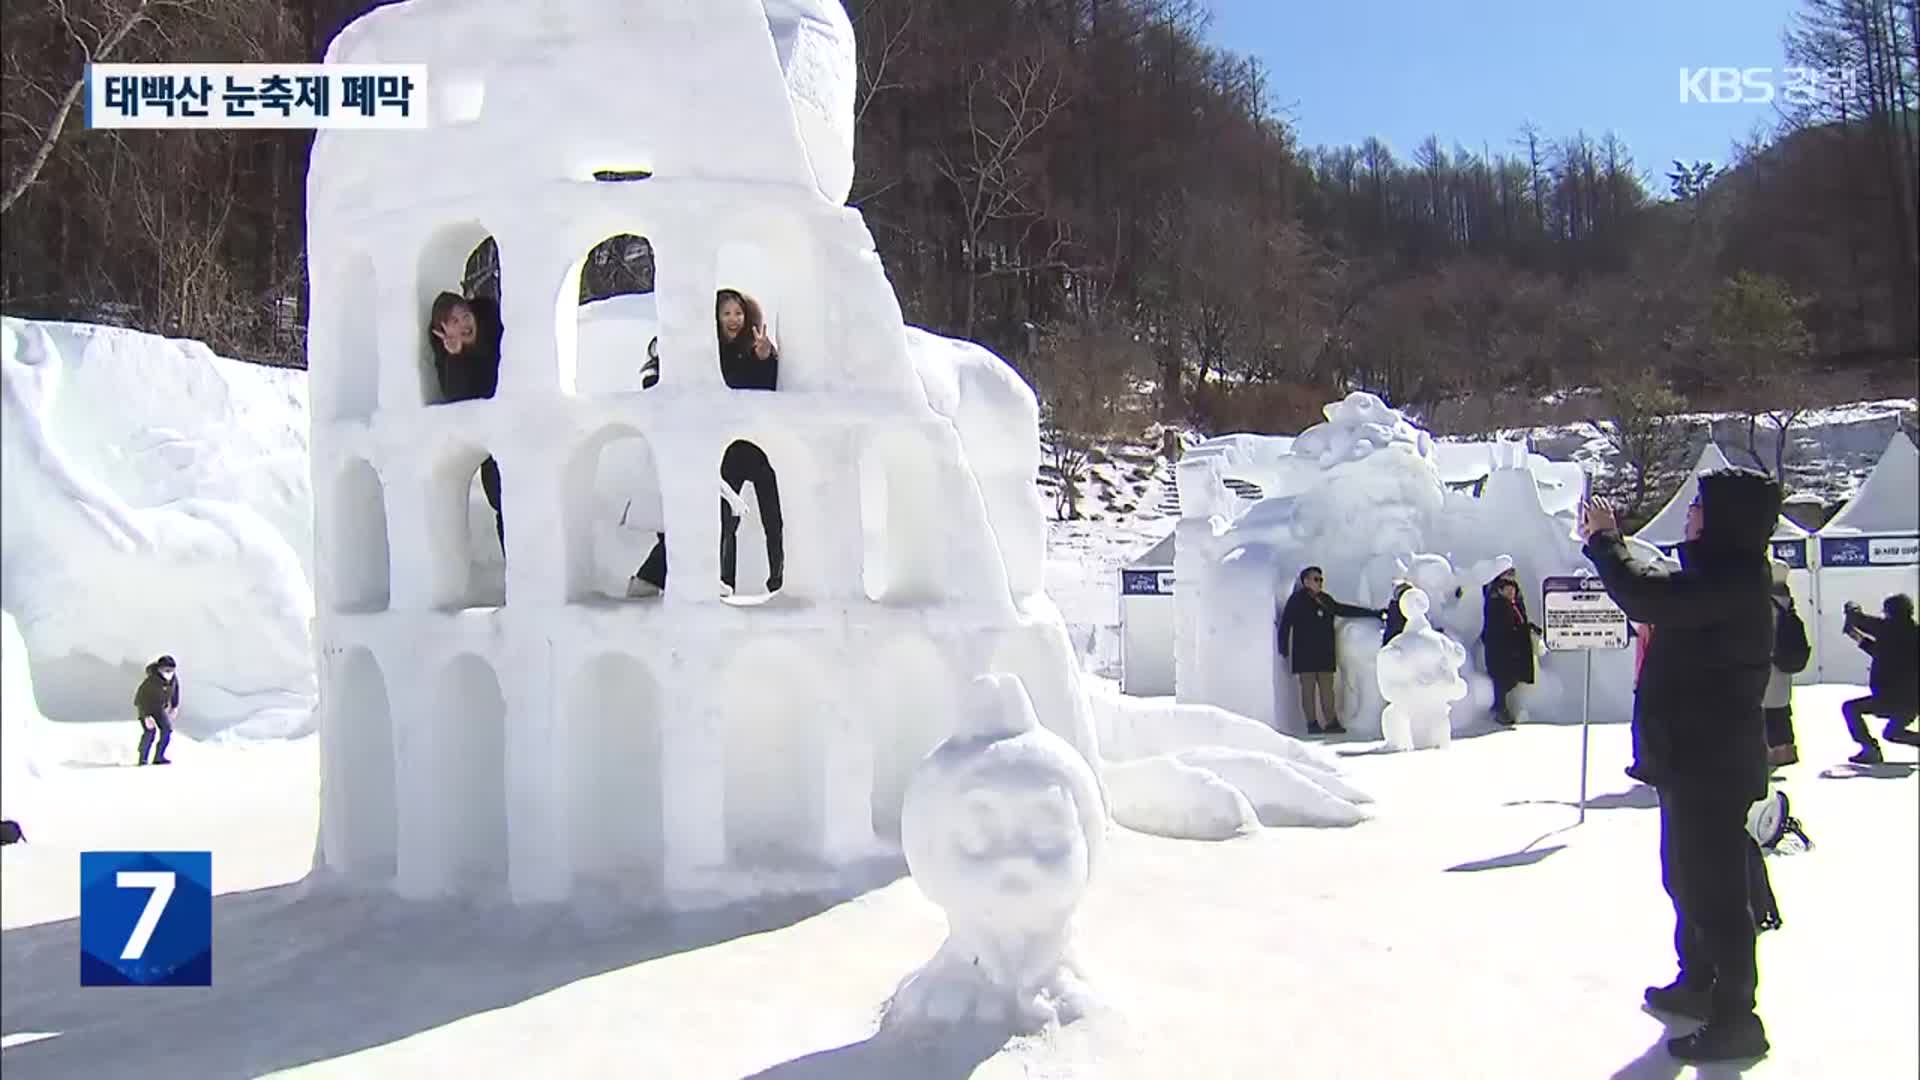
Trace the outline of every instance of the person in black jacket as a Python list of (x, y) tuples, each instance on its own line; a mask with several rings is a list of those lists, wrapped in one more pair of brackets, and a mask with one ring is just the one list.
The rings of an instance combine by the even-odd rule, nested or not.
[(180, 701), (180, 687), (176, 678), (177, 666), (172, 656), (163, 654), (145, 668), (145, 676), (134, 694), (135, 709), (142, 728), (139, 744), (137, 765), (147, 765), (151, 749), (153, 765), (171, 764), (166, 755)]
[[(1278, 625), (1278, 651), (1298, 679), (1301, 705), (1309, 734), (1344, 734), (1346, 729), (1339, 722), (1335, 697), (1335, 617), (1363, 617), (1385, 619), (1388, 612), (1341, 603), (1324, 592), (1324, 573), (1318, 566), (1309, 566), (1298, 575), (1297, 585), (1284, 606)], [(1316, 697), (1320, 708), (1316, 716)]]
[(1703, 475), (1689, 514), (1677, 572), (1633, 562), (1611, 509), (1591, 499), (1582, 506), (1580, 529), (1588, 556), (1614, 600), (1632, 621), (1655, 626), (1636, 688), (1633, 716), (1635, 773), (1659, 792), (1662, 880), (1674, 904), (1679, 977), (1667, 986), (1647, 988), (1646, 1002), (1657, 1010), (1705, 1020), (1704, 1027), (1666, 1044), (1673, 1057), (1686, 1063), (1760, 1057), (1769, 1049), (1763, 1025), (1755, 1012), (1757, 973), (1749, 874), (1754, 842), (1745, 827), (1750, 806), (1768, 793), (1769, 768), (1762, 705), (1772, 665), (1775, 623), (1770, 591), (1769, 543), (1782, 497), (1773, 478), (1751, 470), (1729, 469)]
[[(443, 403), (491, 398), (497, 389), (504, 331), (497, 302), (486, 298), (467, 298), (452, 292), (441, 292), (435, 299), (430, 314), (429, 337)], [(497, 461), (490, 455), (479, 466), (483, 491), (496, 517), (496, 532), (504, 556), (504, 521), (501, 505), (501, 482)]]
[(1862, 749), (1848, 760), (1857, 764), (1877, 764), (1883, 760), (1880, 744), (1871, 736), (1864, 717), (1873, 714), (1889, 721), (1882, 735), (1887, 740), (1908, 745), (1920, 745), (1920, 735), (1906, 729), (1920, 713), (1920, 644), (1920, 627), (1916, 627), (1913, 598), (1897, 593), (1883, 599), (1881, 618), (1864, 615), (1857, 604), (1845, 604), (1845, 631), (1872, 659), (1869, 677), (1870, 695), (1845, 702), (1842, 708), (1851, 735)]
[(1533, 635), (1545, 633), (1527, 617), (1517, 575), (1509, 571), (1491, 582), (1485, 595), (1482, 640), (1487, 673), (1495, 691), (1492, 709), (1494, 720), (1510, 727), (1520, 718), (1510, 710), (1509, 694), (1520, 684), (1533, 684), (1535, 676), (1535, 655)]
[[(715, 312), (721, 368), (724, 381), (730, 388), (769, 391), (777, 390), (779, 356), (765, 325), (762, 310), (752, 298), (737, 290), (724, 289), (717, 292)], [(754, 443), (742, 440), (731, 443), (722, 456), (721, 475), (723, 483), (737, 495), (748, 481), (753, 484), (766, 540), (769, 567), (768, 592), (778, 592), (783, 584), (784, 555), (783, 528), (777, 476), (763, 450)], [(728, 593), (735, 588), (739, 515), (723, 493), (721, 504), (721, 576)]]

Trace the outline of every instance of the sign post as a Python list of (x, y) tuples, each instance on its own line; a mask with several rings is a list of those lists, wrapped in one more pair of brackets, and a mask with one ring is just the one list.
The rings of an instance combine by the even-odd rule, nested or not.
[(1595, 650), (1619, 650), (1629, 646), (1629, 626), (1627, 616), (1612, 599), (1597, 576), (1553, 576), (1543, 579), (1545, 645), (1550, 652), (1579, 651), (1585, 654), (1581, 722), (1581, 756), (1578, 823), (1584, 824), (1587, 804), (1592, 656)]

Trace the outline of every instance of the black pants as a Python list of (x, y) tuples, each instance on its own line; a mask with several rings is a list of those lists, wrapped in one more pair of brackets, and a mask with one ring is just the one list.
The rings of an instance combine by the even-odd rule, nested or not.
[(1868, 715), (1878, 716), (1889, 720), (1882, 736), (1892, 741), (1912, 744), (1917, 737), (1904, 729), (1914, 721), (1916, 713), (1913, 708), (1900, 705), (1873, 695), (1846, 701), (1841, 708), (1851, 736), (1862, 749), (1879, 745), (1870, 733), (1864, 717)]
[(484, 495), (496, 516), (496, 531), (504, 557), (504, 521), (501, 506), (501, 481), (499, 469), (495, 459), (489, 455), (478, 467)]
[(657, 533), (656, 543), (635, 575), (639, 578), (663, 590), (666, 586), (667, 562), (664, 533)]
[[(721, 468), (722, 481), (737, 494), (748, 481), (754, 485), (761, 520), (766, 538), (769, 570), (768, 591), (778, 591), (783, 581), (784, 555), (783, 526), (776, 475), (763, 451), (749, 442), (734, 442), (724, 453)], [(721, 498), (721, 578), (729, 588), (735, 585), (737, 561), (737, 536), (740, 520), (725, 498)]]
[(1769, 748), (1793, 747), (1796, 741), (1793, 725), (1791, 705), (1774, 708), (1765, 708), (1764, 715), (1766, 738)]
[[(173, 728), (170, 721), (164, 714), (141, 718), (142, 732), (139, 743), (138, 763), (144, 765), (148, 763), (149, 749), (153, 751), (152, 758), (155, 763), (165, 760)], [(154, 726), (150, 728), (145, 725), (148, 720), (153, 721)], [(156, 747), (155, 743), (156, 734), (158, 739)]]
[(1660, 790), (1660, 847), (1663, 884), (1673, 902), (1676, 918), (1674, 941), (1682, 982), (1692, 987), (1710, 987), (1714, 1018), (1735, 1018), (1753, 1013), (1757, 984), (1756, 919), (1751, 900), (1751, 861), (1758, 849), (1745, 827), (1751, 801), (1714, 792), (1684, 792), (1664, 787)]

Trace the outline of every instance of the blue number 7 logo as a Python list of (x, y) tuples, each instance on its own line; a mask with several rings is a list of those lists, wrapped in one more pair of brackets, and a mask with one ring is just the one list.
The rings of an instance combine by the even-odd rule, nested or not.
[(211, 986), (211, 855), (207, 852), (83, 852), (81, 858), (81, 985)]

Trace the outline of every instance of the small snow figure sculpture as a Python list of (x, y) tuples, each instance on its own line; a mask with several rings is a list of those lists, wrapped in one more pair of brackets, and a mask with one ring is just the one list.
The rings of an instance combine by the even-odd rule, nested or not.
[(916, 770), (905, 795), (901, 836), (910, 871), (920, 890), (946, 913), (950, 935), (934, 957), (902, 983), (887, 1006), (886, 1024), (980, 1025), (1022, 1034), (1084, 1016), (1089, 996), (1071, 954), (1071, 921), (1087, 887), (1103, 838), (1105, 811), (1097, 779), (1088, 764), (1066, 741), (1039, 725), (1024, 686), (1013, 675), (991, 674), (973, 680), (968, 706), (954, 735), (935, 748)]
[(1400, 598), (1400, 609), (1406, 620), (1406, 629), (1380, 651), (1377, 666), (1378, 684), (1387, 704), (1381, 721), (1388, 748), (1400, 751), (1447, 746), (1451, 736), (1449, 717), (1451, 703), (1467, 694), (1467, 684), (1458, 674), (1467, 657), (1464, 646), (1432, 628), (1427, 617), (1431, 602), (1423, 589), (1408, 589)]

